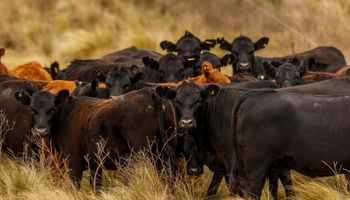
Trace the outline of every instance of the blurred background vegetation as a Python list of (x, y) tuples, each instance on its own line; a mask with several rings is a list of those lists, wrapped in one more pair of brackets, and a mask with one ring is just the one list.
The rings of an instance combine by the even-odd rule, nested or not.
[[(259, 54), (269, 56), (277, 56), (305, 50), (320, 45), (333, 45), (341, 49), (348, 58), (350, 54), (347, 47), (350, 40), (349, 28), (350, 16), (350, 1), (346, 0), (265, 0), (190, 0), (78, 0), (70, 1), (62, 0), (0, 0), (0, 46), (5, 47), (7, 52), (3, 60), (8, 66), (15, 66), (31, 60), (36, 60), (45, 65), (57, 59), (65, 67), (73, 58), (97, 58), (112, 51), (134, 45), (138, 47), (153, 49), (162, 52), (159, 46), (159, 42), (165, 39), (176, 41), (187, 29), (202, 39), (219, 37), (223, 36), (230, 41), (241, 34), (248, 36), (255, 40), (263, 36), (269, 36), (270, 42), (266, 49), (262, 50)], [(217, 48), (213, 51), (220, 54), (224, 53)]]

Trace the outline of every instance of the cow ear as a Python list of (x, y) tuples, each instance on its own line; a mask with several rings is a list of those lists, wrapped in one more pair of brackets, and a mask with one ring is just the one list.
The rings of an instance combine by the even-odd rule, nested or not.
[(208, 85), (203, 91), (202, 89), (201, 96), (201, 97), (205, 99), (206, 98), (211, 97), (215, 97), (218, 93), (220, 89), (220, 87), (219, 86), (214, 84), (212, 84)]
[(210, 49), (215, 47), (216, 43), (216, 40), (214, 39), (206, 39), (201, 45), (201, 49), (204, 50), (210, 50)]
[(174, 88), (170, 88), (165, 86), (157, 86), (155, 89), (156, 92), (158, 96), (165, 99), (170, 100), (174, 99), (176, 96), (176, 90)]
[(30, 97), (26, 92), (22, 91), (17, 91), (15, 94), (15, 99), (19, 102), (24, 105), (30, 105), (31, 101)]
[(4, 48), (0, 48), (0, 57), (4, 56), (5, 52), (5, 49)]
[(255, 51), (265, 48), (265, 45), (267, 45), (269, 41), (269, 38), (267, 37), (263, 37), (261, 38), (257, 41), (254, 43), (254, 47)]
[(162, 41), (160, 44), (160, 46), (162, 49), (167, 51), (168, 52), (172, 52), (176, 51), (176, 45), (173, 43), (169, 41)]
[(151, 69), (157, 70), (159, 69), (159, 65), (158, 61), (155, 60), (151, 58), (147, 57), (143, 57), (142, 60), (143, 64), (147, 67)]
[(276, 71), (277, 73), (277, 68), (272, 64), (273, 63), (265, 60), (263, 62), (262, 60), (262, 65), (266, 72), (270, 77), (275, 77)]
[(69, 91), (65, 89), (60, 91), (59, 91), (57, 95), (56, 94), (55, 104), (58, 105), (66, 102), (69, 98)]
[(56, 61), (55, 61), (51, 64), (50, 69), (50, 71), (53, 76), (55, 77), (59, 72), (59, 63)]
[(217, 41), (216, 39), (217, 44), (221, 44), (220, 45), (219, 47), (224, 50), (231, 51), (232, 49), (232, 44), (231, 44), (226, 40), (222, 37), (221, 38), (217, 38)]
[(227, 54), (223, 56), (220, 60), (221, 66), (225, 66), (229, 64), (233, 64), (231, 63), (235, 62), (236, 56), (233, 54)]

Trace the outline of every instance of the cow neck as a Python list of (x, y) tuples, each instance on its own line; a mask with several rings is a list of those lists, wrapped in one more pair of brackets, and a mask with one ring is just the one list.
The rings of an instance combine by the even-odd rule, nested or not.
[(58, 133), (60, 132), (61, 128), (62, 127), (65, 120), (70, 114), (73, 110), (73, 109), (77, 102), (77, 98), (73, 98), (69, 97), (71, 98), (66, 102), (58, 106), (58, 109), (52, 120), (51, 133), (51, 138), (53, 142), (54, 146), (59, 152), (60, 149), (57, 140)]

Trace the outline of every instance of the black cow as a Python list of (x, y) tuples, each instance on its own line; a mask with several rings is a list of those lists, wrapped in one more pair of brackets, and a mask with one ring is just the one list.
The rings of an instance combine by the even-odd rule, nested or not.
[(105, 82), (110, 97), (114, 97), (123, 94), (132, 90), (138, 89), (140, 83), (139, 82), (141, 78), (145, 75), (141, 72), (137, 72), (136, 74), (132, 74), (127, 70), (124, 68), (119, 67), (114, 69), (107, 74)]
[(71, 95), (75, 97), (80, 97), (84, 96), (89, 97), (93, 97), (97, 98), (106, 99), (110, 98), (110, 96), (108, 90), (105, 88), (99, 88), (98, 85), (98, 80), (93, 80), (92, 82), (88, 83), (86, 82), (76, 81), (76, 88), (72, 91)]
[[(276, 162), (285, 170), (293, 169), (301, 173), (312, 177), (321, 176), (330, 176), (335, 174), (330, 168), (336, 162), (344, 169), (340, 172), (345, 174), (348, 180), (349, 176), (348, 170), (350, 166), (350, 158), (347, 149), (349, 145), (349, 136), (350, 126), (348, 122), (348, 109), (350, 105), (350, 97), (341, 95), (321, 95), (301, 94), (288, 92), (264, 91), (254, 91), (245, 95), (237, 105), (235, 112), (234, 119), (238, 119), (236, 122), (235, 139), (236, 155), (238, 159), (238, 176), (241, 191), (256, 198), (260, 197), (266, 175), (269, 168), (272, 164)], [(337, 90), (338, 86), (330, 90), (330, 94), (335, 93), (331, 90)], [(298, 89), (302, 91), (302, 86)], [(348, 96), (350, 92), (348, 88)]]
[(185, 61), (183, 58), (172, 53), (168, 53), (159, 60), (159, 62), (153, 59), (148, 57), (144, 57), (142, 60), (145, 66), (146, 66), (144, 70), (144, 76), (143, 81), (148, 82), (152, 82), (156, 83), (163, 82), (178, 82), (193, 74), (194, 73), (191, 69), (188, 75), (187, 72), (190, 69), (185, 69), (184, 65)]
[(123, 62), (127, 61), (122, 59), (126, 58), (129, 59), (138, 60), (142, 59), (144, 57), (148, 57), (152, 58), (156, 60), (159, 60), (163, 55), (157, 52), (151, 50), (145, 49), (135, 48), (137, 47), (133, 46), (128, 48), (112, 52), (112, 53), (106, 55), (101, 58), (102, 59), (106, 61), (113, 62)]
[(297, 85), (302, 84), (301, 79), (302, 76), (305, 75), (308, 70), (308, 63), (307, 61), (303, 62), (298, 65), (293, 62), (280, 63), (275, 61), (269, 62), (265, 61), (264, 60), (263, 65), (266, 70), (267, 75), (268, 74), (275, 79), (277, 84), (281, 87), (289, 87)]
[[(233, 152), (234, 148), (232, 139), (233, 135), (233, 126), (232, 115), (235, 103), (248, 89), (257, 88), (267, 88), (265, 87), (275, 88), (279, 87), (275, 83), (268, 81), (257, 82), (231, 85), (215, 85), (199, 86), (192, 83), (185, 82), (177, 88), (173, 89), (161, 86), (157, 86), (157, 94), (167, 99), (172, 99), (175, 104), (178, 118), (178, 130), (180, 133), (186, 131), (194, 138), (197, 146), (198, 146), (195, 157), (199, 157), (200, 163), (208, 165), (209, 169), (214, 172), (213, 178), (207, 193), (208, 196), (215, 194), (223, 177), (225, 178), (228, 185), (230, 181), (230, 171), (233, 166), (232, 160), (234, 157)], [(275, 173), (281, 169), (276, 165), (270, 175), (272, 181), (278, 176), (282, 181), (284, 185), (290, 184), (290, 174), (281, 172)], [(188, 169), (190, 174), (202, 173), (200, 169), (195, 168), (195, 170)], [(277, 194), (277, 182), (273, 182), (272, 190)], [(290, 190), (286, 189), (287, 194), (293, 194)], [(237, 189), (230, 186), (232, 192)], [(216, 97), (212, 98), (206, 99), (209, 97)]]
[(256, 77), (264, 75), (264, 71), (256, 62), (255, 58), (254, 53), (259, 50), (265, 48), (269, 41), (269, 38), (263, 37), (258, 40), (254, 42), (249, 38), (242, 35), (234, 39), (232, 43), (227, 42), (224, 38), (217, 39), (218, 43), (220, 44), (220, 48), (225, 50), (230, 51), (235, 58), (231, 61), (233, 66), (234, 73), (244, 72), (248, 72), (252, 73)]
[(208, 39), (203, 42), (197, 37), (188, 31), (185, 31), (185, 33), (175, 44), (169, 41), (163, 41), (160, 43), (160, 47), (168, 52), (176, 52), (179, 56), (183, 57), (186, 61), (185, 68), (194, 67), (195, 63), (197, 63), (198, 60), (200, 56), (201, 51), (204, 50), (209, 50), (214, 47), (215, 47), (216, 43), (216, 39)]
[(79, 187), (82, 176), (82, 172), (88, 168), (87, 160), (91, 171), (91, 179), (97, 174), (96, 187), (101, 186), (102, 170), (98, 165), (96, 155), (98, 151), (97, 147), (97, 143), (105, 141), (106, 145), (104, 152), (109, 152), (109, 156), (104, 163), (104, 168), (114, 170), (116, 167), (115, 162), (135, 151), (141, 150), (148, 147), (148, 145), (154, 141), (166, 165), (175, 175), (177, 165), (174, 151), (176, 143), (175, 118), (173, 107), (170, 102), (163, 102), (154, 93), (152, 88), (148, 88), (128, 93), (112, 100), (104, 100), (83, 97), (77, 98), (70, 98), (67, 90), (60, 91), (56, 96), (45, 91), (40, 91), (35, 93), (31, 96), (21, 92), (16, 92), (16, 99), (25, 105), (29, 105), (32, 111), (33, 121), (33, 129), (36, 134), (40, 136), (50, 136), (56, 150), (62, 154), (67, 159), (71, 177)]

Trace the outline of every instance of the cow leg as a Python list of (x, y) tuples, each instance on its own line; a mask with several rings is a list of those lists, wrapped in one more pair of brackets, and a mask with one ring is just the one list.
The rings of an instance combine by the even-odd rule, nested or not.
[(206, 197), (207, 195), (207, 197), (212, 196), (216, 194), (222, 180), (223, 176), (221, 173), (214, 172), (212, 179), (212, 180), (207, 191)]
[(101, 167), (97, 168), (91, 168), (90, 166), (90, 184), (92, 188), (95, 193), (99, 191), (102, 185), (102, 169)]
[(267, 176), (268, 165), (263, 164), (263, 162), (261, 162), (260, 166), (256, 167), (258, 166), (256, 164), (249, 166), (246, 167), (243, 176), (240, 176), (239, 183), (240, 188), (241, 192), (245, 195), (247, 195), (252, 199), (260, 199), (265, 180), (266, 174)]
[(270, 169), (268, 175), (269, 184), (269, 188), (272, 198), (272, 199), (277, 200), (278, 190), (278, 174), (277, 174), (278, 172), (273, 169)]
[(71, 179), (75, 185), (79, 190), (80, 186), (80, 185), (82, 178), (83, 173), (82, 162), (79, 156), (71, 156), (69, 161), (68, 166), (70, 170), (69, 175)]
[(278, 175), (278, 176), (282, 183), (285, 190), (286, 195), (287, 199), (288, 197), (292, 197), (295, 196), (295, 193), (292, 187), (292, 180), (290, 171), (286, 169), (283, 169)]

